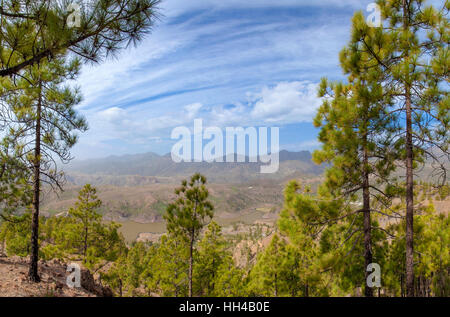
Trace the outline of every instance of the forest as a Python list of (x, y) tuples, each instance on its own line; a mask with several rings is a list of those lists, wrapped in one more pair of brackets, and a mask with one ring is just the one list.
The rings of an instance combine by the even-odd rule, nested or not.
[[(97, 0), (81, 11), (75, 28), (66, 9), (68, 1), (25, 1), (5, 0), (0, 8), (0, 248), (8, 257), (19, 256), (28, 260), (28, 280), (32, 283), (41, 283), (40, 269), (43, 262), (57, 259), (66, 263), (75, 262), (88, 269), (114, 296), (183, 297), (327, 297), (331, 296), (400, 297), (450, 297), (450, 233), (449, 204), (438, 212), (434, 204), (448, 201), (450, 189), (447, 177), (450, 164), (449, 19), (450, 1), (445, 0), (440, 7), (429, 5), (424, 0), (378, 0), (383, 24), (378, 27), (369, 26), (362, 12), (354, 13), (348, 42), (339, 55), (340, 66), (346, 77), (346, 81), (332, 81), (324, 76), (317, 93), (322, 102), (314, 118), (314, 124), (319, 130), (320, 148), (313, 153), (313, 162), (326, 167), (320, 184), (316, 190), (298, 180), (288, 181), (283, 192), (284, 201), (274, 231), (267, 234), (261, 230), (237, 237), (226, 236), (214, 218), (214, 204), (211, 200), (206, 177), (198, 172), (180, 183), (164, 213), (167, 231), (157, 242), (127, 242), (119, 231), (120, 223), (104, 220), (99, 210), (103, 203), (98, 197), (96, 188), (88, 183), (82, 188), (74, 205), (57, 216), (44, 217), (40, 212), (43, 191), (62, 192), (65, 185), (65, 175), (61, 165), (72, 160), (71, 150), (82, 133), (88, 130), (88, 121), (75, 109), (82, 100), (82, 92), (74, 83), (85, 63), (100, 63), (133, 45), (138, 46), (160, 17), (158, 11), (159, 0)], [(244, 240), (260, 241), (269, 236), (270, 241), (255, 253), (245, 247), (239, 248)], [(236, 261), (238, 249), (244, 261)]]

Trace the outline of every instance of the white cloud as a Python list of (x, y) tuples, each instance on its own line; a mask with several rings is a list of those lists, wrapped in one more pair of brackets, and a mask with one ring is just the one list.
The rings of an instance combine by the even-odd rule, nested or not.
[(320, 105), (320, 100), (317, 96), (317, 84), (306, 82), (293, 81), (295, 82), (282, 82), (273, 87), (264, 87), (259, 95), (251, 114), (254, 119), (259, 119), (268, 122), (286, 123), (311, 121), (315, 112)]
[(105, 120), (109, 122), (114, 122), (121, 121), (125, 119), (127, 115), (127, 113), (125, 110), (118, 107), (112, 107), (98, 113), (99, 118)]
[(142, 126), (143, 131), (151, 132), (153, 133), (161, 130), (168, 129), (169, 129), (176, 126), (184, 124), (186, 121), (186, 115), (185, 113), (181, 113), (177, 116), (161, 116), (153, 118), (150, 118), (144, 122), (146, 122), (146, 124)]
[(311, 140), (301, 141), (301, 142), (289, 144), (285, 144), (281, 146), (282, 151), (283, 150), (294, 151), (298, 151), (307, 150), (309, 151), (317, 149), (322, 145), (317, 139), (313, 139)]
[(199, 111), (203, 106), (201, 103), (194, 103), (189, 105), (188, 105), (184, 107), (184, 108), (187, 113), (187, 117), (191, 119), (195, 118)]

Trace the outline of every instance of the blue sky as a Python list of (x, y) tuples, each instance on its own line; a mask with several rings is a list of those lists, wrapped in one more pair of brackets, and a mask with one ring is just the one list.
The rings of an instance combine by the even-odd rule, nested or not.
[(320, 104), (316, 91), (320, 78), (343, 79), (337, 55), (349, 39), (350, 24), (354, 11), (365, 10), (370, 1), (348, 0), (245, 0), (164, 0), (161, 5), (162, 16), (152, 32), (137, 48), (124, 51), (116, 58), (95, 66), (84, 66), (78, 81), (85, 99), (77, 108), (88, 119), (90, 130), (81, 136), (73, 151), (74, 157), (81, 159), (147, 152), (168, 153), (175, 141), (170, 139), (172, 128), (179, 126), (193, 127), (194, 118), (202, 118), (204, 126), (280, 126), (280, 148), (294, 151), (317, 149), (317, 131), (312, 124), (315, 111)]

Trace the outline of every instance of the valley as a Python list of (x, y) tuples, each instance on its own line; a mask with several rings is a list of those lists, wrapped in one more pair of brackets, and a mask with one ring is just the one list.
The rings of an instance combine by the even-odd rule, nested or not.
[(97, 188), (99, 197), (103, 203), (100, 210), (105, 221), (119, 222), (122, 226), (120, 230), (128, 242), (148, 236), (157, 237), (166, 231), (163, 216), (168, 203), (174, 199), (174, 189), (179, 186), (181, 180), (196, 172), (200, 172), (207, 177), (210, 198), (215, 207), (213, 219), (231, 233), (237, 224), (250, 225), (261, 223), (272, 226), (277, 220), (283, 201), (283, 190), (289, 180), (296, 179), (315, 188), (320, 182), (323, 168), (312, 163), (310, 152), (296, 152), (280, 151), (280, 170), (273, 174), (259, 174), (259, 163), (173, 163), (168, 155), (162, 156), (152, 153), (84, 161), (75, 161), (66, 167), (66, 184), (63, 192), (57, 194), (48, 190), (43, 193), (42, 208), (43, 215), (63, 215), (75, 203), (79, 191), (84, 184), (89, 183)]

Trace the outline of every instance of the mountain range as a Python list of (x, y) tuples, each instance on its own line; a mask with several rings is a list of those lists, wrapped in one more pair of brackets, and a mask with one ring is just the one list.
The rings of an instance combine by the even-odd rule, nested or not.
[(181, 179), (186, 178), (195, 173), (199, 172), (206, 176), (210, 183), (244, 183), (266, 179), (279, 181), (291, 178), (306, 177), (317, 177), (323, 173), (324, 168), (313, 163), (311, 153), (307, 151), (291, 152), (283, 150), (279, 152), (279, 168), (277, 172), (272, 174), (260, 174), (260, 166), (268, 164), (259, 162), (255, 163), (249, 161), (247, 156), (244, 162), (229, 163), (215, 162), (211, 163), (203, 162), (187, 162), (175, 163), (170, 154), (162, 155), (151, 153), (117, 156), (110, 156), (106, 158), (74, 161), (64, 168), (69, 183), (75, 185), (81, 185), (88, 183), (95, 185), (140, 186), (158, 183), (178, 183)]

